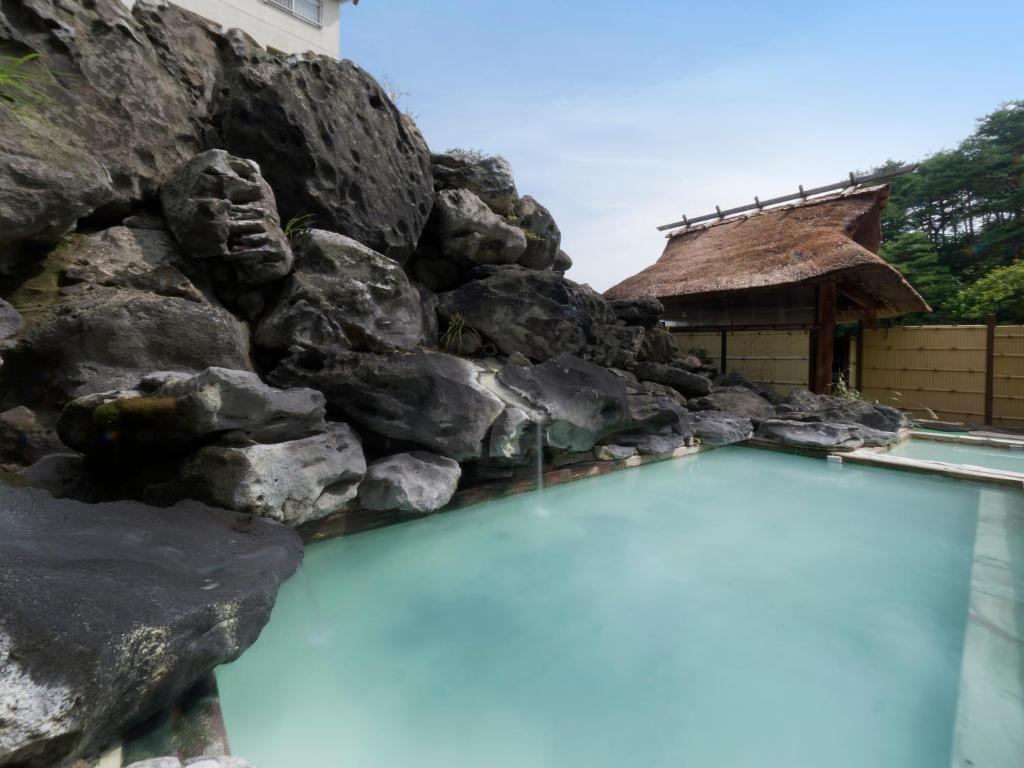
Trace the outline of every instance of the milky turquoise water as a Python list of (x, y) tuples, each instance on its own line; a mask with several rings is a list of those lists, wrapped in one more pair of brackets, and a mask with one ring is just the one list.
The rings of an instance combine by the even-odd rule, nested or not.
[(912, 439), (893, 448), (889, 454), (908, 458), (978, 466), (985, 468), (996, 469), (1024, 473), (1024, 450), (1018, 450), (926, 440)]
[(949, 766), (978, 495), (1012, 493), (950, 480), (732, 447), (549, 489), (540, 506), (534, 493), (309, 547), (303, 574), (287, 582), (263, 637), (239, 661), (217, 671), (231, 749), (263, 768), (315, 765), (321, 768), (613, 768), (785, 766), (789, 768), (905, 768)]

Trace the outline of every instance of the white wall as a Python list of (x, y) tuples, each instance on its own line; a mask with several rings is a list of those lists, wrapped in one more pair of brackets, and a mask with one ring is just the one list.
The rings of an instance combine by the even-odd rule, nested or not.
[[(338, 58), (340, 54), (339, 35), (340, 4), (349, 0), (323, 0), (322, 25), (317, 27), (264, 0), (171, 0), (174, 4), (198, 14), (220, 25), (226, 30), (230, 28), (240, 28), (262, 45), (287, 53), (299, 53), (310, 51)], [(135, 0), (122, 0), (130, 8)]]

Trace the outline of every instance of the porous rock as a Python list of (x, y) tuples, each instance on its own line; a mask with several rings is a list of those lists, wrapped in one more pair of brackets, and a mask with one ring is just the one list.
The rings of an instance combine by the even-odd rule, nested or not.
[(774, 413), (774, 406), (769, 401), (752, 391), (743, 387), (725, 387), (714, 390), (711, 394), (690, 400), (691, 410), (719, 410), (737, 414), (750, 419), (755, 425), (761, 421), (770, 418)]
[(513, 212), (518, 196), (511, 167), (506, 159), (500, 156), (486, 156), (478, 153), (453, 150), (443, 154), (431, 155), (431, 167), (435, 187), (438, 191), (463, 189), (471, 192), (480, 199), (493, 211), (501, 216), (506, 216)]
[(309, 214), (317, 226), (344, 235), (402, 263), (413, 251), (432, 207), (434, 194), (429, 151), (416, 126), (396, 108), (381, 86), (368, 74), (352, 62), (314, 54), (281, 58), (266, 52), (238, 30), (228, 30), (222, 49), (224, 87), (210, 115), (225, 149), (234, 155), (255, 160), (275, 193), (282, 220)]
[(461, 474), (459, 462), (430, 452), (416, 451), (391, 456), (374, 462), (367, 468), (366, 475), (359, 487), (359, 502), (362, 507), (374, 510), (393, 510), (414, 514), (428, 514), (443, 508), (450, 500), (456, 491)]
[(674, 363), (679, 356), (678, 346), (672, 334), (665, 329), (656, 327), (644, 330), (643, 339), (637, 358), (639, 362), (666, 363)]
[(520, 265), (530, 269), (545, 270), (552, 268), (560, 251), (561, 233), (551, 213), (542, 205), (532, 197), (527, 195), (522, 197), (516, 204), (514, 210), (515, 224), (525, 232), (527, 243), (526, 250), (518, 260)]
[(758, 426), (756, 433), (757, 437), (779, 443), (800, 447), (827, 450), (849, 451), (862, 447), (864, 442), (855, 425), (818, 422), (801, 422), (776, 419), (763, 420)]
[(129, 452), (157, 448), (165, 450), (173, 444), (186, 448), (203, 439), (212, 440), (225, 433), (236, 432), (255, 442), (274, 443), (305, 437), (324, 430), (325, 400), (317, 390), (300, 388), (281, 390), (266, 385), (252, 372), (210, 367), (196, 375), (175, 373), (151, 374), (142, 378), (134, 388), (93, 394), (74, 400), (65, 407), (57, 426), (64, 444), (86, 453)]
[(690, 421), (695, 435), (703, 443), (710, 445), (726, 445), (744, 441), (750, 438), (754, 432), (751, 420), (747, 417), (722, 411), (710, 410), (690, 412)]
[(664, 312), (664, 307), (661, 302), (653, 298), (641, 298), (639, 299), (617, 299), (609, 300), (608, 304), (618, 319), (628, 325), (635, 325), (647, 328), (655, 328)]
[(29, 465), (37, 461), (48, 454), (64, 451), (64, 447), (55, 431), (40, 423), (35, 413), (22, 405), (0, 413), (0, 462)]
[(315, 229), (302, 238), (294, 271), (286, 281), (280, 298), (258, 325), (254, 340), (263, 349), (284, 352), (295, 346), (308, 348), (383, 351), (414, 348), (425, 340), (424, 300), (397, 262), (345, 236)]
[(260, 173), (259, 166), (253, 161), (233, 156), (222, 150), (212, 149), (197, 155), (187, 162), (161, 187), (160, 195), (164, 216), (170, 229), (186, 254), (196, 259), (216, 259), (233, 268), (232, 278), (243, 283), (259, 284), (283, 278), (291, 270), (293, 259), (292, 249), (282, 229), (273, 192)]
[(466, 323), (488, 338), (506, 355), (519, 352), (536, 361), (546, 361), (565, 352), (604, 365), (624, 367), (635, 361), (642, 337), (642, 329), (617, 325), (615, 316), (601, 297), (588, 286), (577, 284), (555, 273), (530, 270), (516, 266), (477, 268), (470, 282), (439, 296), (439, 312), (443, 318), (459, 312), (465, 319)]
[(0, 713), (0, 765), (54, 766), (99, 749), (124, 730), (177, 701), (190, 686), (220, 664), (235, 660), (257, 637), (270, 615), (279, 585), (301, 562), (302, 542), (291, 530), (270, 521), (254, 520), (239, 528), (239, 515), (190, 503), (162, 510), (131, 502), (91, 504), (54, 499), (41, 491), (0, 488)]
[(706, 378), (676, 365), (656, 362), (642, 362), (633, 367), (633, 372), (639, 379), (658, 383), (671, 387), (687, 398), (699, 398), (711, 394), (711, 382)]
[(331, 422), (324, 433), (286, 442), (243, 446), (225, 445), (208, 445), (184, 459), (173, 480), (146, 488), (145, 498), (152, 503), (169, 504), (184, 499), (194, 499), (216, 506), (272, 519), (293, 526), (325, 517), (341, 509), (355, 498), (366, 468), (360, 439), (349, 426)]
[(448, 354), (423, 350), (385, 355), (339, 351), (329, 353), (303, 349), (292, 354), (270, 373), (269, 380), (279, 386), (308, 386), (323, 392), (329, 405), (348, 421), (387, 437), (410, 442), (459, 461), (481, 458), (485, 450), (484, 442), (491, 426), (504, 409), (504, 402), (479, 382), (484, 369), (470, 361)]
[(470, 265), (487, 264), (512, 264), (517, 262), (527, 249), (527, 239), (522, 229), (511, 224), (488, 208), (481, 199), (468, 190), (456, 189), (439, 192), (435, 201), (431, 227), (443, 256), (452, 262)]

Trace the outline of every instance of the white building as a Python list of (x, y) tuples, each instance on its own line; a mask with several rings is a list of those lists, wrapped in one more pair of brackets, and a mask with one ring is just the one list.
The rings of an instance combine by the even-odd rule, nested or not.
[[(266, 48), (288, 54), (310, 51), (338, 58), (340, 54), (340, 6), (350, 0), (170, 0), (176, 5), (206, 18), (220, 25), (223, 29), (236, 28), (241, 29)], [(135, 0), (123, 0), (130, 7)], [(351, 0), (356, 5), (359, 0)]]

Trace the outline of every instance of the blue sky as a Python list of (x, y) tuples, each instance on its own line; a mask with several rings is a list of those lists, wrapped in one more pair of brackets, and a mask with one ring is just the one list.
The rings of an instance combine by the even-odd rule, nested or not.
[(412, 113), (434, 152), (460, 146), (505, 155), (512, 163), (520, 193), (533, 195), (551, 210), (563, 231), (563, 247), (576, 262), (568, 276), (602, 290), (656, 260), (664, 242), (655, 225), (737, 204), (831, 182), (890, 158), (910, 161), (956, 143), (972, 131), (975, 120), (1007, 100), (1024, 97), (1024, 2), (789, 2), (759, 3), (652, 0), (518, 0), (366, 0), (342, 7), (341, 54), (406, 92), (399, 106)]

